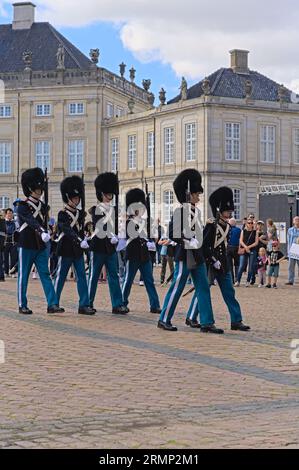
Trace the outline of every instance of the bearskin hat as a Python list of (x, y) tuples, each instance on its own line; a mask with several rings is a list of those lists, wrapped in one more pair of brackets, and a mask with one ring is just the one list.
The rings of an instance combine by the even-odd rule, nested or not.
[(26, 197), (28, 197), (36, 190), (40, 189), (44, 191), (45, 180), (45, 176), (43, 171), (39, 168), (32, 168), (34, 169), (29, 169), (25, 171), (22, 175), (21, 180), (23, 191)]
[(102, 193), (106, 194), (110, 193), (115, 195), (118, 194), (119, 190), (119, 186), (118, 179), (117, 175), (114, 173), (107, 172), (99, 175), (98, 176), (95, 181), (94, 184), (96, 191), (97, 198), (100, 202), (102, 199)]
[(178, 201), (182, 204), (186, 202), (186, 192), (188, 188), (188, 180), (190, 183), (190, 193), (196, 193), (198, 192), (203, 193), (202, 182), (201, 174), (195, 169), (186, 169), (179, 174), (174, 181), (173, 186)]
[(126, 206), (127, 210), (129, 208), (131, 204), (136, 204), (140, 203), (144, 205), (145, 207), (146, 203), (146, 200), (144, 191), (138, 188), (134, 188), (136, 189), (131, 189), (126, 195)]
[(66, 203), (71, 199), (75, 197), (79, 197), (81, 200), (84, 190), (84, 186), (82, 178), (78, 176), (72, 176), (64, 179), (60, 185), (60, 189), (63, 201)]
[(234, 211), (234, 201), (233, 192), (231, 188), (227, 187), (220, 187), (220, 188), (213, 192), (210, 196), (209, 201), (212, 211), (214, 217), (216, 217), (218, 211), (221, 213), (225, 211)]

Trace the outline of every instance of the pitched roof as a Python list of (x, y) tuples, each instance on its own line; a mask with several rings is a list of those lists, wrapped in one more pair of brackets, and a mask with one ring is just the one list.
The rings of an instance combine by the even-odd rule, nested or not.
[(48, 22), (43, 23), (34, 23), (30, 29), (17, 30), (13, 30), (11, 25), (0, 25), (0, 72), (19, 72), (23, 71), (25, 66), (22, 57), (23, 51), (30, 50), (32, 53), (32, 71), (56, 70), (57, 64), (57, 60), (56, 56), (59, 45), (62, 44), (65, 49), (65, 69), (81, 69), (85, 70), (90, 68), (92, 63), (88, 58), (53, 27)]
[[(274, 101), (278, 101), (278, 90), (280, 85), (267, 77), (255, 71), (250, 70), (248, 74), (235, 73), (231, 68), (221, 68), (207, 77), (209, 79), (211, 91), (209, 95), (222, 97), (241, 98), (245, 98), (245, 81), (250, 80), (252, 84), (252, 90), (251, 99), (255, 100)], [(203, 80), (188, 89), (187, 98), (188, 99), (198, 98), (204, 94), (202, 88)], [(175, 103), (181, 100), (180, 95), (167, 102), (168, 104)], [(291, 92), (288, 90), (285, 101), (290, 103), (291, 99)]]

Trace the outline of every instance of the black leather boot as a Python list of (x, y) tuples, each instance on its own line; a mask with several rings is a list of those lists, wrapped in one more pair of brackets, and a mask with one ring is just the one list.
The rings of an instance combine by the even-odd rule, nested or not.
[(231, 326), (231, 330), (245, 331), (249, 331), (250, 329), (250, 327), (243, 324), (242, 320), (241, 322), (232, 323)]
[(123, 306), (119, 306), (121, 307), (117, 307), (113, 308), (112, 313), (114, 314), (121, 315), (125, 315), (129, 312), (128, 311), (127, 307)]
[(190, 326), (192, 328), (201, 328), (201, 327), (197, 320), (191, 320), (187, 318), (185, 322), (187, 326)]
[(47, 308), (47, 313), (50, 314), (63, 313), (65, 312), (64, 308), (58, 306), (58, 305), (54, 305)]
[(33, 314), (32, 310), (29, 309), (24, 307), (19, 307), (19, 313), (25, 315), (31, 315)]
[(201, 332), (205, 333), (222, 334), (224, 333), (224, 330), (221, 329), (216, 327), (215, 325), (210, 325), (206, 326), (201, 326)]
[(157, 326), (158, 328), (163, 329), (167, 331), (177, 331), (177, 327), (174, 326), (170, 323), (165, 323), (159, 320)]
[(88, 306), (84, 307), (82, 307), (78, 309), (78, 314), (90, 316), (95, 315), (95, 313), (94, 309), (93, 309)]

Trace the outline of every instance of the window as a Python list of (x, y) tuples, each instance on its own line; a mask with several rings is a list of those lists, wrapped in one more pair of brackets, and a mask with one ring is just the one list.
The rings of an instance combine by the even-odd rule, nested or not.
[(234, 205), (235, 209), (234, 212), (234, 218), (237, 220), (241, 220), (241, 190), (239, 189), (233, 189), (234, 201)]
[(84, 161), (84, 141), (82, 140), (70, 140), (69, 143), (68, 151), (69, 157), (69, 172), (73, 173), (77, 172), (81, 172), (83, 171)]
[(36, 165), (44, 171), (45, 171), (46, 167), (49, 171), (50, 167), (50, 142), (48, 141), (37, 141), (35, 146), (36, 158)]
[(295, 128), (297, 129), (294, 129), (294, 163), (299, 164), (299, 128)]
[(11, 143), (5, 142), (0, 142), (0, 174), (9, 174), (11, 171), (11, 151), (12, 147)]
[(107, 105), (106, 113), (107, 117), (108, 118), (112, 118), (114, 115), (114, 107), (112, 103), (108, 102)]
[(149, 168), (154, 166), (154, 144), (155, 146), (154, 137), (154, 132), (148, 132), (147, 135), (147, 167)]
[(0, 118), (8, 118), (12, 117), (12, 110), (11, 106), (7, 105), (0, 105)]
[(239, 123), (225, 123), (225, 159), (229, 161), (240, 161), (240, 127), (241, 127)]
[(6, 209), (10, 207), (10, 201), (9, 197), (5, 196), (0, 196), (0, 210)]
[(172, 191), (165, 191), (164, 194), (164, 223), (167, 224), (169, 223), (173, 214), (173, 207), (174, 199), (174, 195)]
[(124, 109), (121, 107), (117, 106), (116, 111), (116, 117), (120, 117), (124, 115)]
[(115, 138), (111, 139), (111, 171), (116, 172), (118, 171), (119, 163), (119, 140), (118, 138)]
[(195, 123), (185, 124), (185, 143), (186, 161), (195, 161), (196, 157), (196, 125)]
[(260, 133), (260, 143), (261, 161), (265, 163), (273, 163), (275, 160), (275, 126), (274, 126), (264, 125), (266, 126), (261, 126)]
[(172, 127), (170, 128), (165, 128), (164, 131), (164, 163), (166, 164), (170, 164), (174, 163), (174, 128)]
[(151, 215), (152, 219), (154, 217), (155, 201), (155, 196), (154, 192), (149, 192), (150, 207), (151, 211)]
[(136, 169), (136, 135), (130, 135), (132, 136), (128, 136), (128, 168), (129, 170), (133, 170)]
[(83, 115), (84, 113), (84, 104), (82, 103), (70, 103), (69, 106), (69, 114), (72, 115)]
[(49, 104), (39, 104), (37, 105), (36, 106), (36, 116), (50, 116), (51, 114), (51, 105)]

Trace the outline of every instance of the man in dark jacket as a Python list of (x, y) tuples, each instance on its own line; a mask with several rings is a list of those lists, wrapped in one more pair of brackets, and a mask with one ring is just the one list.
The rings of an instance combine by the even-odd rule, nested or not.
[[(230, 228), (228, 221), (230, 218), (234, 209), (233, 193), (231, 189), (226, 187), (221, 187), (210, 196), (209, 202), (215, 219), (209, 221), (205, 227), (204, 232), (204, 242), (203, 249), (207, 264), (212, 271), (215, 279), (216, 279), (229, 312), (231, 320), (231, 329), (236, 330), (245, 331), (250, 330), (250, 327), (243, 324), (240, 306), (236, 299), (230, 270), (230, 266), (227, 259), (227, 240)], [(197, 321), (198, 312), (200, 314), (201, 307), (198, 302), (198, 298), (194, 295), (187, 315), (187, 319), (192, 327), (192, 322)]]
[(16, 222), (14, 220), (14, 215), (12, 209), (9, 208), (5, 210), (6, 239), (5, 242), (4, 254), (4, 258), (5, 272), (7, 276), (13, 268), (16, 272), (17, 258), (17, 246), (15, 238), (15, 235), (17, 228)]
[(64, 210), (60, 211), (58, 215), (58, 229), (57, 252), (58, 260), (56, 276), (54, 282), (55, 290), (59, 301), (69, 270), (73, 264), (77, 278), (77, 288), (79, 296), (79, 306), (78, 313), (84, 315), (95, 315), (95, 310), (89, 307), (90, 303), (88, 292), (88, 287), (86, 278), (84, 258), (84, 250), (89, 248), (87, 241), (84, 237), (84, 222), (85, 214), (77, 207), (82, 199), (84, 188), (83, 180), (78, 176), (74, 176), (63, 179), (60, 188), (63, 201), (66, 204)]
[(145, 194), (141, 189), (136, 188), (129, 191), (126, 195), (126, 204), (128, 217), (126, 230), (127, 232), (126, 257), (126, 275), (123, 287), (123, 293), (124, 305), (128, 306), (130, 293), (133, 282), (137, 272), (139, 270), (142, 276), (149, 299), (150, 305), (150, 312), (158, 314), (161, 312), (159, 299), (154, 282), (150, 252), (156, 250), (155, 242), (150, 240), (146, 232), (147, 220), (144, 216), (146, 215), (146, 206)]
[(33, 311), (28, 308), (27, 301), (27, 290), (29, 277), (33, 264), (35, 265), (39, 274), (47, 300), (48, 306), (47, 312), (51, 314), (64, 312), (64, 309), (59, 307), (57, 299), (50, 276), (48, 264), (49, 260), (46, 245), (50, 240), (50, 236), (45, 225), (45, 216), (49, 208), (40, 200), (44, 190), (45, 184), (45, 176), (43, 172), (40, 168), (35, 168), (24, 171), (21, 180), (23, 191), (27, 199), (18, 203), (17, 212), (19, 226), (18, 237), (18, 253), (19, 257), (18, 282), (18, 290), (19, 314), (31, 315)]
[(112, 173), (102, 173), (96, 179), (94, 184), (95, 186), (97, 198), (99, 202), (97, 206), (93, 206), (89, 211), (92, 217), (93, 233), (89, 242), (90, 252), (89, 275), (88, 288), (90, 300), (90, 306), (93, 308), (100, 275), (104, 265), (107, 271), (109, 288), (112, 306), (112, 313), (122, 315), (128, 313), (128, 309), (124, 306), (118, 273), (116, 246), (118, 245), (118, 234), (115, 230), (116, 222), (116, 217), (118, 217), (112, 205), (113, 197), (118, 194), (119, 189), (118, 178), (116, 174)]
[(0, 282), (4, 282), (5, 280), (3, 265), (4, 263), (4, 250), (6, 235), (6, 228), (5, 221), (3, 217), (1, 211), (0, 213)]
[(201, 319), (201, 325), (198, 324), (202, 332), (222, 334), (223, 330), (216, 328), (214, 319), (208, 282), (205, 261), (202, 249), (202, 225), (200, 216), (200, 212), (197, 206), (200, 196), (203, 192), (200, 173), (194, 169), (187, 169), (180, 173), (175, 180), (173, 185), (178, 201), (182, 206), (175, 211), (169, 227), (169, 240), (176, 242), (175, 255), (175, 269), (172, 283), (165, 298), (163, 307), (158, 325), (159, 328), (169, 331), (177, 331), (177, 329), (171, 322), (177, 305), (182, 294), (188, 278), (191, 274), (195, 287), (196, 297), (200, 305)]

